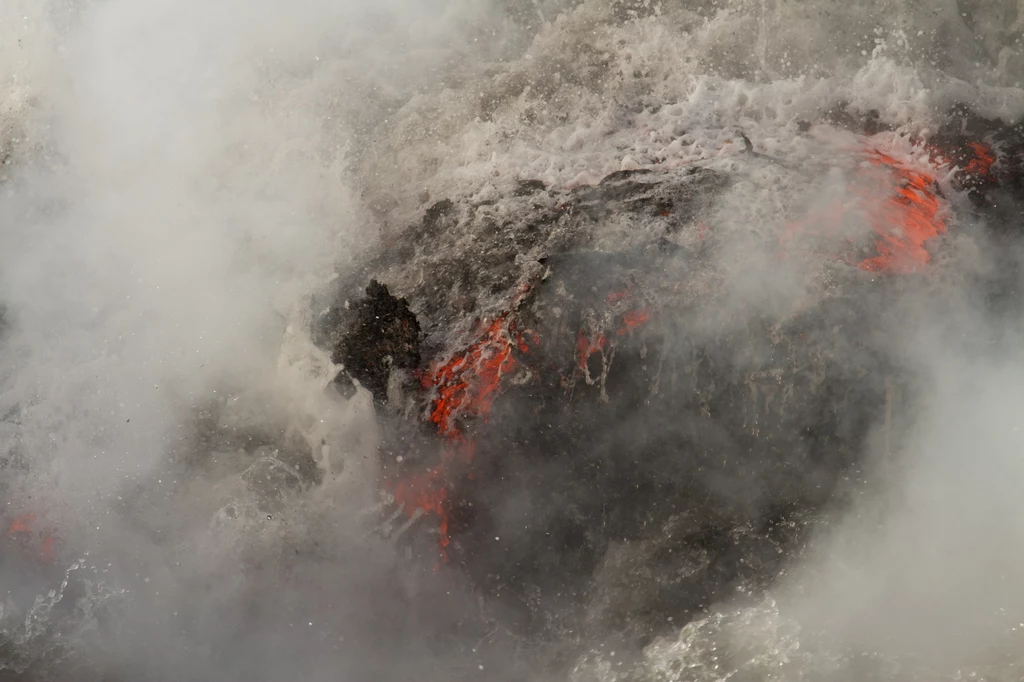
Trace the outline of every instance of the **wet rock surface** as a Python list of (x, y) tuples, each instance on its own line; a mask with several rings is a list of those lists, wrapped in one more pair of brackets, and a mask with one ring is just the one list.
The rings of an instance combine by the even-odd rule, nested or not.
[[(865, 300), (883, 298), (891, 288), (849, 268), (833, 273), (844, 282), (783, 318), (734, 310), (722, 283), (716, 240), (702, 223), (728, 181), (716, 172), (700, 167), (672, 171), (614, 173), (593, 187), (553, 192), (536, 183), (521, 186), (500, 203), (473, 201), (441, 202), (366, 269), (407, 301), (423, 334), (422, 383), (405, 396), (420, 406), (404, 420), (417, 428), (393, 427), (402, 433), (385, 448), (392, 478), (440, 470), (442, 501), (428, 516), (441, 516), (452, 541), (444, 552), (522, 633), (583, 627), (601, 637), (617, 631), (639, 642), (672, 625), (663, 615), (695, 614), (738, 585), (768, 582), (803, 534), (778, 531), (830, 504), (840, 478), (855, 474), (858, 452), (886, 400), (881, 361), (872, 336), (886, 320), (867, 320)], [(357, 323), (322, 334), (340, 333), (339, 347), (356, 343), (364, 327)], [(473, 386), (490, 379), (487, 410), (471, 405)], [(372, 307), (373, 294), (354, 305), (362, 311)], [(396, 313), (379, 324), (396, 325), (405, 313)], [(404, 419), (392, 412), (381, 416), (395, 425)], [(472, 457), (452, 456), (470, 443)], [(331, 311), (327, 321), (343, 319), (343, 311)]]
[[(420, 384), (405, 382), (404, 407), (380, 413), (393, 435), (382, 450), (390, 481), (418, 481), (403, 502), (442, 527), (443, 549), (410, 539), (426, 559), (439, 556), (465, 573), (506, 625), (522, 634), (584, 632), (586, 637), (643, 643), (740, 590), (755, 592), (769, 584), (856, 483), (873, 429), (890, 429), (894, 399), (912, 400), (911, 376), (895, 361), (890, 344), (907, 311), (895, 302), (915, 288), (932, 286), (927, 277), (878, 276), (848, 258), (820, 265), (805, 294), (780, 308), (744, 309), (730, 289), (729, 241), (708, 226), (719, 198), (732, 182), (718, 171), (698, 166), (680, 169), (621, 171), (592, 186), (557, 191), (535, 181), (521, 182), (502, 196), (494, 190), (438, 202), (362, 270), (341, 282), (334, 300), (347, 300), (372, 276), (409, 303), (381, 324), (392, 325), (412, 314), (421, 332)], [(961, 170), (954, 183), (997, 227), (1015, 207), (1019, 159), (1013, 128), (962, 118), (939, 131), (931, 145)], [(320, 337), (344, 346), (361, 333), (337, 307), (321, 318)], [(842, 112), (844, 125), (870, 136), (883, 128), (876, 119)], [(997, 299), (1012, 284), (1012, 273), (994, 272), (987, 287)], [(372, 293), (356, 306), (371, 306)]]

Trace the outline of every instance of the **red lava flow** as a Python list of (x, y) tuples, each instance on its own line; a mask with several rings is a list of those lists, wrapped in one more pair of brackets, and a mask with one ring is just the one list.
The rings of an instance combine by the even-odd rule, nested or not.
[[(852, 206), (837, 201), (801, 220), (790, 223), (785, 231), (784, 242), (801, 233), (836, 234), (839, 223), (850, 211), (855, 211), (865, 219), (874, 236), (875, 255), (850, 263), (862, 270), (881, 273), (908, 274), (919, 271), (932, 260), (926, 244), (947, 231), (944, 205), (937, 194), (937, 183), (935, 174), (927, 170), (913, 167), (875, 149), (865, 152), (871, 172), (858, 172), (851, 183), (850, 192), (854, 200)], [(980, 153), (988, 148), (980, 148), (975, 158), (986, 174), (991, 163)], [(879, 169), (886, 171), (881, 175), (877, 174)]]
[[(36, 522), (36, 514), (29, 512), (20, 515), (13, 519), (6, 533), (7, 537), (12, 538), (31, 536)], [(46, 528), (42, 534), (42, 540), (37, 555), (40, 561), (45, 564), (50, 564), (54, 560), (58, 543), (58, 539), (52, 528)]]
[(528, 330), (520, 333), (508, 313), (503, 313), (488, 326), (477, 341), (442, 365), (436, 366), (423, 380), (423, 387), (437, 391), (429, 417), (445, 441), (441, 462), (425, 472), (405, 477), (393, 485), (392, 491), (396, 501), (410, 517), (420, 510), (437, 518), (439, 522), (441, 557), (447, 559), (446, 549), (450, 543), (449, 527), (450, 505), (448, 485), (458, 468), (466, 469), (474, 458), (475, 444), (472, 437), (465, 434), (458, 422), (463, 416), (487, 418), (499, 393), (502, 377), (517, 370), (518, 362), (513, 355), (513, 349), (528, 353), (527, 336), (536, 342), (538, 337)]

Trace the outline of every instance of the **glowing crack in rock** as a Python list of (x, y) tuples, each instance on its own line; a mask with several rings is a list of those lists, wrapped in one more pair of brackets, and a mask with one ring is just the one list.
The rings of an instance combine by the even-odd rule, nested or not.
[(650, 318), (650, 311), (646, 308), (629, 311), (623, 315), (623, 321), (621, 326), (617, 329), (616, 334), (619, 336), (624, 336), (639, 327), (647, 323)]
[[(850, 186), (853, 204), (836, 201), (800, 220), (789, 223), (783, 241), (787, 242), (796, 234), (808, 232), (837, 236), (839, 222), (852, 212), (863, 217), (874, 236), (874, 255), (849, 263), (862, 270), (879, 273), (908, 274), (918, 272), (932, 260), (927, 244), (931, 240), (947, 232), (946, 216), (947, 208), (939, 195), (936, 173), (910, 165), (876, 149), (870, 149), (865, 152), (867, 163), (866, 169), (856, 173)], [(981, 160), (978, 167), (987, 173), (990, 165)], [(886, 171), (879, 176), (878, 169)]]
[(446, 549), (450, 543), (449, 526), (450, 499), (448, 485), (459, 469), (467, 469), (474, 459), (475, 445), (472, 437), (465, 434), (458, 421), (464, 417), (487, 418), (499, 393), (502, 379), (520, 366), (512, 351), (529, 352), (528, 337), (537, 343), (537, 337), (528, 330), (520, 332), (508, 313), (503, 313), (484, 329), (480, 338), (461, 353), (455, 355), (445, 363), (435, 366), (422, 380), (423, 386), (436, 392), (428, 417), (445, 441), (441, 462), (426, 472), (405, 477), (393, 485), (392, 494), (410, 518), (419, 511), (433, 515), (439, 522), (441, 557), (446, 560)]
[(877, 236), (876, 245), (878, 256), (862, 260), (858, 265), (863, 270), (904, 274), (916, 271), (929, 263), (931, 258), (926, 246), (928, 241), (946, 232), (947, 228), (942, 215), (942, 209), (935, 192), (937, 186), (935, 177), (928, 173), (907, 168), (892, 157), (877, 151), (869, 155), (873, 164), (890, 168), (898, 185), (884, 202), (870, 202), (868, 211), (871, 227)]

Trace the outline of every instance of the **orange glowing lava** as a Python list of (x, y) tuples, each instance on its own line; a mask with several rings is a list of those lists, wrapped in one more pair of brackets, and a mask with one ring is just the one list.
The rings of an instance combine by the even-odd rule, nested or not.
[(444, 463), (424, 473), (405, 477), (395, 484), (392, 491), (397, 503), (401, 505), (410, 518), (417, 510), (421, 510), (438, 518), (442, 556), (450, 541), (448, 530), (447, 488), (444, 480), (445, 476)]
[(991, 169), (995, 162), (996, 158), (990, 147), (983, 143), (973, 142), (969, 144), (975, 155), (967, 164), (964, 170), (968, 173), (989, 181), (993, 178)]
[(635, 310), (627, 312), (623, 317), (623, 323), (615, 333), (619, 336), (624, 336), (636, 328), (644, 324), (649, 320), (650, 314), (647, 308)]
[(463, 352), (452, 357), (448, 362), (434, 367), (422, 381), (424, 387), (436, 391), (429, 418), (446, 441), (439, 464), (424, 473), (406, 477), (393, 485), (392, 491), (398, 503), (410, 518), (419, 510), (439, 519), (441, 556), (446, 559), (445, 549), (450, 544), (449, 527), (450, 501), (448, 497), (448, 485), (457, 473), (454, 468), (466, 469), (472, 463), (475, 452), (475, 441), (464, 433), (458, 421), (464, 417), (474, 417), (486, 420), (500, 391), (502, 377), (515, 371), (520, 365), (513, 355), (514, 349), (528, 353), (527, 336), (536, 343), (538, 336), (529, 330), (520, 333), (506, 312), (484, 329), (481, 337)]
[(588, 338), (582, 330), (578, 333), (576, 353), (577, 364), (580, 369), (585, 372), (587, 371), (587, 362), (590, 356), (604, 349), (607, 345), (607, 341), (604, 334), (600, 333), (593, 339)]
[(946, 225), (941, 214), (941, 206), (934, 192), (936, 185), (935, 177), (927, 173), (910, 169), (902, 165), (891, 156), (876, 151), (868, 155), (874, 165), (889, 167), (898, 183), (888, 198), (881, 202), (870, 203), (868, 211), (871, 227), (877, 236), (876, 245), (878, 255), (861, 261), (857, 266), (868, 271), (904, 274), (916, 271), (930, 262), (930, 255), (926, 247), (927, 241), (946, 232)]
[(610, 292), (607, 296), (607, 303), (613, 303), (632, 299), (635, 295), (631, 287), (626, 289), (626, 290), (618, 292)]
[(502, 376), (515, 370), (518, 365), (512, 354), (514, 345), (524, 352), (528, 349), (522, 335), (516, 333), (515, 326), (506, 322), (507, 314), (503, 314), (486, 329), (482, 338), (469, 347), (464, 353), (455, 356), (449, 362), (435, 370), (429, 382), (439, 392), (429, 419), (438, 426), (439, 433), (449, 438), (461, 437), (455, 418), (461, 415), (476, 416), (486, 418), (491, 409), (499, 387)]
[[(31, 537), (37, 516), (32, 513), (24, 513), (13, 519), (6, 533), (7, 537), (12, 538), (27, 536)], [(38, 552), (39, 559), (45, 564), (49, 564), (54, 560), (58, 542), (57, 536), (52, 528), (47, 528), (42, 535), (42, 542)]]
[(42, 562), (49, 565), (54, 560), (56, 551), (57, 538), (52, 535), (48, 534), (44, 537), (39, 553), (39, 556)]
[(968, 142), (965, 148), (958, 148), (955, 153), (948, 155), (944, 150), (933, 144), (928, 145), (931, 161), (938, 166), (959, 166), (961, 181), (968, 184), (979, 181), (986, 183), (996, 181), (992, 169), (997, 160), (994, 152), (990, 146), (981, 142)]
[(8, 537), (13, 537), (18, 534), (25, 533), (30, 533), (33, 523), (35, 519), (35, 515), (31, 513), (25, 513), (15, 518), (12, 522), (7, 532)]
[(811, 232), (840, 239), (838, 227), (843, 218), (852, 211), (863, 217), (874, 236), (875, 255), (850, 264), (863, 270), (882, 273), (905, 274), (916, 272), (929, 263), (931, 258), (927, 248), (928, 241), (947, 232), (943, 207), (937, 195), (936, 176), (928, 171), (910, 167), (890, 155), (870, 149), (866, 155), (872, 169), (883, 169), (888, 172), (879, 177), (877, 170), (856, 173), (850, 187), (851, 202), (835, 201), (801, 220), (788, 224), (785, 234), (785, 242), (798, 233)]

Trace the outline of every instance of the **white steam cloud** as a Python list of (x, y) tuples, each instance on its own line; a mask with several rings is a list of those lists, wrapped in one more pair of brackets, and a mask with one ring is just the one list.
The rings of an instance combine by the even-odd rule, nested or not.
[[(881, 110), (882, 121), (925, 127), (930, 110), (966, 96), (987, 113), (1011, 117), (1023, 109), (1012, 71), (1021, 58), (1004, 24), (1024, 17), (1014, 2), (972, 7), (973, 31), (951, 0), (917, 12), (915, 3), (813, 3), (858, 26), (834, 46), (823, 27), (804, 42), (807, 3), (687, 3), (648, 13), (652, 3), (636, 3), (635, 21), (607, 21), (611, 2), (539, 2), (272, 0), (6, 0), (0, 4), (0, 420), (0, 520), (43, 506), (77, 542), (117, 549), (151, 573), (127, 576), (142, 591), (109, 656), (131, 679), (284, 679), (314, 640), (348, 662), (364, 652), (318, 641), (315, 613), (358, 632), (398, 592), (419, 588), (379, 584), (389, 551), (362, 543), (356, 512), (371, 501), (375, 431), (366, 401), (342, 404), (324, 392), (336, 368), (307, 341), (311, 295), (373, 244), (391, 216), (416, 209), (422, 188), (475, 190), (495, 178), (538, 178), (563, 186), (659, 159), (669, 166), (700, 160), (729, 173), (737, 164), (722, 151), (738, 129), (754, 131), (759, 148), (803, 162), (815, 155), (786, 125), (839, 98)], [(779, 607), (829, 646), (929, 657), (937, 667), (982, 661), (994, 642), (1014, 662), (1013, 634), (1024, 630), (1024, 592), (1016, 575), (1024, 561), (1020, 411), (1024, 404), (1024, 362), (1015, 343), (1022, 320), (974, 315), (970, 295), (920, 313), (894, 354), (911, 360), (927, 392), (913, 401), (898, 467), (879, 455), (871, 494), (814, 546), (779, 588)], [(228, 456), (202, 465), (236, 478), (222, 488), (188, 480), (167, 461), (187, 449), (211, 404), (220, 428), (279, 428), (345, 483), (282, 515), (258, 511), (263, 530), (237, 548), (231, 520), (254, 515), (244, 502), (230, 506), (239, 479)], [(752, 268), (736, 273), (737, 294), (785, 312), (816, 284), (751, 252)], [(804, 182), (783, 170), (761, 170), (723, 205), (746, 225), (780, 220), (791, 207), (759, 204)], [(651, 675), (706, 652), (688, 630), (682, 648), (649, 650)], [(315, 545), (318, 559), (293, 566), (288, 585), (312, 585), (271, 594), (281, 554)], [(930, 90), (942, 68), (965, 78), (985, 71), (997, 85)], [(149, 516), (146, 534), (114, 515), (139, 488), (153, 497), (131, 512)], [(308, 679), (340, 679), (334, 659), (307, 665)], [(430, 652), (387, 662), (409, 677)], [(280, 617), (278, 630), (247, 610), (253, 602)], [(260, 566), (263, 585), (245, 582), (235, 565)], [(872, 32), (896, 7), (897, 31)], [(821, 184), (842, 196), (840, 179)], [(974, 338), (955, 343), (955, 329)]]
[[(232, 662), (259, 654), (260, 627), (238, 616), (246, 587), (236, 579), (246, 559), (279, 551), (283, 536), (303, 537), (320, 523), (336, 527), (326, 536), (342, 554), (358, 539), (356, 512), (373, 501), (373, 412), (361, 399), (346, 404), (324, 392), (337, 369), (309, 341), (310, 295), (375, 241), (380, 227), (363, 205), (350, 167), (391, 105), (433, 81), (449, 56), (488, 16), (486, 4), (430, 2), (124, 1), (39, 2), (4, 2), (0, 10), (0, 273), (4, 350), (0, 363), (5, 530), (13, 518), (29, 512), (56, 526), (70, 551), (105, 556), (105, 565), (136, 606), (119, 616), (113, 651), (87, 653), (96, 660), (108, 655), (124, 673), (159, 680), (180, 664), (187, 679), (257, 679)], [(342, 486), (324, 490), (298, 522), (253, 509), (238, 472), (277, 446), (314, 454)], [(21, 626), (11, 607), (41, 587), (4, 564), (3, 648), (37, 649), (34, 674), (62, 657), (45, 642), (58, 620), (42, 602)], [(370, 605), (328, 587), (380, 565), (363, 546), (361, 562), (337, 560), (329, 575), (311, 563), (293, 568), (314, 583), (327, 582), (317, 597), (335, 596), (338, 613), (371, 613)], [(201, 422), (211, 414), (219, 430), (271, 433), (269, 448), (240, 457), (223, 444), (201, 443)], [(191, 643), (246, 627), (254, 642), (231, 650), (231, 662), (213, 664), (218, 643), (181, 661)], [(265, 520), (249, 539), (240, 537), (240, 523)], [(182, 456), (212, 478), (208, 481), (179, 467)], [(197, 595), (199, 575), (218, 599)], [(0, 668), (22, 669), (17, 651)], [(274, 471), (292, 471), (272, 456)]]
[[(275, 2), (111, 2), (5, 3), (2, 44), (7, 55), (0, 145), (6, 158), (0, 286), (16, 353), (5, 354), (5, 409), (19, 411), (18, 441), (38, 474), (45, 466), (61, 483), (61, 496), (103, 496), (129, 478), (147, 474), (166, 451), (185, 410), (211, 398), (219, 384), (260, 381), (275, 364), (285, 322), (305, 323), (304, 299), (341, 264), (374, 242), (378, 228), (362, 207), (349, 169), (351, 154), (363, 144), (350, 111), (373, 112), (366, 93), (387, 90), (400, 99), (412, 82), (427, 83), (458, 34), (448, 4), (412, 3), (304, 2), (294, 7)], [(481, 13), (461, 12), (465, 22)]]

